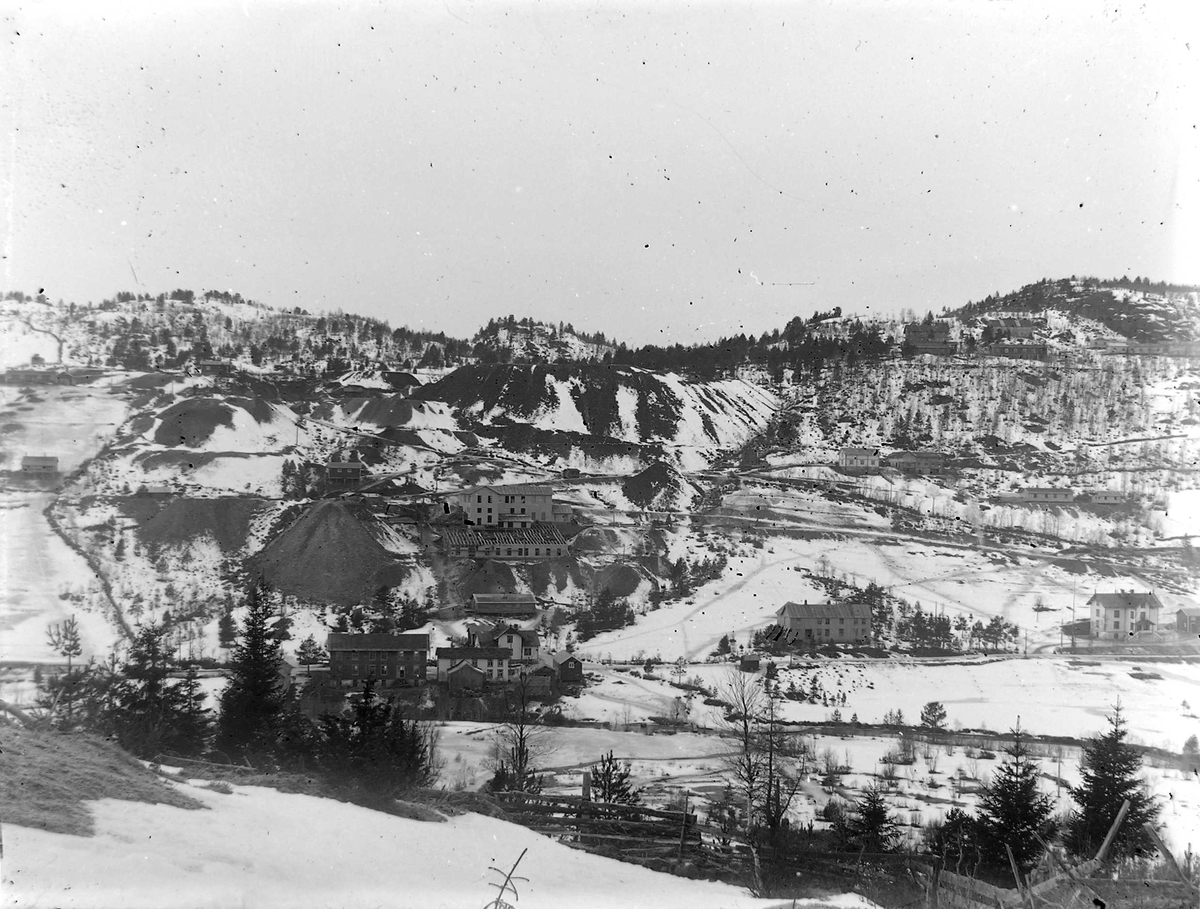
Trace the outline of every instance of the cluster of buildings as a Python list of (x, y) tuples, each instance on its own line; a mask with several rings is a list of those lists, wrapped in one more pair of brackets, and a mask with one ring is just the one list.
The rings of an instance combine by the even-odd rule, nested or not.
[(1179, 608), (1174, 615), (1174, 622), (1162, 623), (1161, 618), (1164, 607), (1158, 596), (1153, 592), (1136, 592), (1129, 589), (1095, 594), (1087, 601), (1091, 636), (1102, 639), (1124, 639), (1149, 633), (1159, 634), (1172, 631), (1180, 635), (1200, 635), (1200, 606), (1190, 605)]
[(445, 684), (452, 692), (477, 691), (487, 686), (525, 680), (534, 691), (553, 692), (565, 686), (583, 685), (583, 663), (568, 651), (544, 651), (539, 636), (530, 623), (537, 615), (536, 598), (522, 594), (477, 594), (468, 607), (470, 615), (465, 643), (436, 649), (431, 658), (429, 633), (382, 634), (378, 633), (329, 633), (326, 645), (329, 655), (328, 679), (338, 688), (356, 688), (369, 678), (385, 688), (427, 685), (432, 668), (435, 682)]
[[(1119, 590), (1094, 594), (1087, 602), (1089, 635), (1099, 640), (1123, 640), (1138, 636), (1147, 637), (1172, 632), (1183, 636), (1200, 635), (1200, 606), (1188, 605), (1176, 610), (1173, 622), (1162, 623), (1164, 607), (1156, 593)], [(773, 624), (767, 628), (767, 640), (797, 647), (828, 644), (869, 645), (873, 643), (871, 608), (869, 604), (851, 601), (840, 603), (804, 603), (787, 602), (775, 612)]]
[(844, 472), (852, 474), (876, 474), (885, 466), (908, 474), (927, 475), (939, 475), (945, 473), (947, 469), (946, 457), (943, 453), (936, 451), (898, 451), (882, 457), (878, 449), (853, 447), (844, 447), (839, 453), (838, 465)]

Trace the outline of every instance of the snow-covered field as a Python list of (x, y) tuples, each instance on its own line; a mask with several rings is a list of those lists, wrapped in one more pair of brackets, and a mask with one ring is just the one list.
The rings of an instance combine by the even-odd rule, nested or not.
[[(107, 799), (92, 803), (96, 835), (80, 837), (6, 825), (4, 905), (146, 909), (166, 907), (341, 907), (348, 906), (477, 909), (495, 897), (502, 877), (488, 867), (508, 869), (526, 851), (516, 871), (519, 897), (507, 901), (524, 909), (570, 907), (742, 908), (779, 906), (779, 901), (757, 899), (731, 885), (691, 881), (573, 850), (524, 828), (478, 815), (464, 815), (442, 823), (407, 820), (336, 801), (236, 785), (231, 795), (185, 785), (186, 791), (208, 809), (196, 811)], [(796, 907), (870, 907), (864, 899), (850, 895), (826, 900), (796, 901)]]
[[(53, 498), (49, 490), (11, 486), (0, 491), (0, 660), (36, 661), (58, 659), (46, 641), (46, 625), (76, 615), (83, 638), (84, 656), (104, 655), (118, 634), (100, 612), (82, 610), (62, 595), (99, 586), (87, 563), (53, 532), (42, 513)], [(28, 397), (15, 387), (0, 386), (0, 421), (3, 425), (0, 446), (8, 469), (20, 470), (21, 458), (27, 455), (57, 455), (61, 474), (69, 473), (98, 451), (126, 417), (127, 403), (120, 388), (106, 384), (96, 387), (39, 387)]]

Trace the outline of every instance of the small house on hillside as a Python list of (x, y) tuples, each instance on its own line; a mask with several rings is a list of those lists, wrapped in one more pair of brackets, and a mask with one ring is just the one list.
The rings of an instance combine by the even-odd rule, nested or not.
[(329, 461), (325, 467), (325, 480), (330, 487), (340, 488), (356, 486), (370, 476), (370, 470), (364, 462), (353, 461)]
[(584, 683), (583, 664), (578, 657), (566, 650), (555, 651), (542, 654), (541, 662), (553, 671), (555, 676), (561, 684), (580, 684)]
[(839, 455), (839, 467), (849, 473), (873, 473), (878, 472), (880, 465), (880, 457), (878, 451), (873, 449), (848, 447), (842, 449)]
[(1176, 611), (1175, 630), (1181, 634), (1200, 634), (1200, 606), (1185, 606)]
[(474, 616), (493, 616), (503, 618), (534, 618), (538, 611), (537, 598), (530, 594), (478, 593), (472, 595), (467, 611)]
[(944, 321), (927, 323), (909, 324), (904, 326), (904, 346), (914, 354), (927, 354), (943, 356), (953, 355), (956, 351), (956, 346), (950, 339), (950, 325)]
[(1071, 489), (1044, 487), (1030, 487), (1019, 491), (1017, 495), (1020, 501), (1028, 503), (1048, 503), (1063, 504), (1075, 502), (1075, 492)]
[(1048, 346), (1044, 343), (1028, 342), (1024, 343), (1016, 342), (1003, 342), (991, 345), (986, 351), (988, 355), (1011, 359), (1045, 361), (1048, 357)]
[(372, 679), (386, 686), (416, 685), (425, 682), (429, 648), (429, 634), (381, 634), (329, 633), (326, 647), (330, 657), (330, 678), (339, 685), (358, 685), (366, 679)]
[(889, 467), (907, 473), (922, 475), (934, 475), (943, 473), (945, 469), (945, 457), (941, 452), (933, 451), (898, 451), (886, 456), (886, 462)]
[(1092, 612), (1091, 616), (1092, 634), (1096, 637), (1120, 638), (1141, 631), (1157, 629), (1162, 603), (1154, 592), (1118, 591), (1105, 593), (1096, 593), (1086, 603)]
[(199, 360), (196, 367), (201, 375), (220, 376), (232, 376), (237, 371), (235, 366), (230, 360), (216, 359)]
[(872, 640), (871, 619), (871, 609), (869, 604), (850, 602), (836, 604), (828, 603), (811, 603), (788, 602), (776, 612), (776, 624), (788, 631), (794, 632), (798, 641), (826, 643), (868, 643)]
[(59, 469), (57, 456), (24, 456), (22, 460), (21, 469), (22, 473), (42, 475), (56, 474)]
[(1088, 494), (1093, 504), (1104, 505), (1115, 505), (1124, 504), (1127, 498), (1126, 494), (1119, 491), (1109, 490), (1091, 490)]

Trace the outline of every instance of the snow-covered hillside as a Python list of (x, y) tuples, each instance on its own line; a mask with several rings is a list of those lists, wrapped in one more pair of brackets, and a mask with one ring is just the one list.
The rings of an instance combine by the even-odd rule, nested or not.
[[(185, 905), (212, 907), (338, 907), (364, 905), (402, 909), (478, 909), (494, 898), (501, 879), (490, 867), (510, 868), (525, 851), (517, 872), (519, 897), (508, 900), (524, 909), (639, 907), (658, 909), (769, 909), (780, 901), (756, 899), (731, 885), (686, 880), (571, 849), (524, 828), (480, 815), (459, 816), (441, 823), (408, 820), (337, 801), (237, 785), (229, 795), (183, 782), (179, 788), (204, 804), (204, 811), (106, 799), (91, 803), (96, 833), (88, 838), (5, 825), (5, 905), (149, 909)], [(802, 909), (866, 909), (872, 904), (856, 895), (787, 903)]]
[(413, 397), (450, 404), (463, 423), (485, 427), (521, 423), (538, 430), (567, 432), (639, 444), (658, 444), (673, 452), (684, 467), (700, 467), (715, 451), (739, 444), (765, 425), (779, 403), (772, 392), (740, 379), (696, 383), (672, 374), (657, 374), (632, 367), (576, 364), (554, 367), (515, 365), (472, 366), (460, 368), (440, 382), (423, 388)]

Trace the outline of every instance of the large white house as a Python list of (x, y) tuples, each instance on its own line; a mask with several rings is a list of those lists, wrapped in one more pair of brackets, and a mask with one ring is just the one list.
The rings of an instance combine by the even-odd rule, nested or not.
[(1087, 602), (1090, 611), (1092, 636), (1098, 637), (1119, 638), (1141, 631), (1155, 630), (1158, 626), (1162, 603), (1153, 592), (1118, 591), (1094, 594)]
[(504, 485), (480, 485), (452, 494), (451, 499), (462, 508), (466, 520), (477, 526), (490, 526), (506, 528), (524, 528), (535, 522), (553, 522), (555, 518), (552, 486), (540, 484), (508, 484)]

